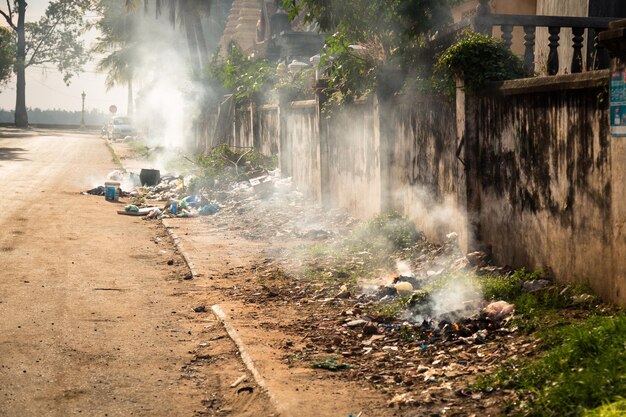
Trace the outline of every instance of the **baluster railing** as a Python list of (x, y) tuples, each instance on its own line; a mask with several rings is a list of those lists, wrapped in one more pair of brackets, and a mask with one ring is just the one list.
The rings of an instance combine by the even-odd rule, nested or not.
[(578, 73), (582, 72), (583, 66), (583, 55), (582, 53), (585, 28), (572, 28), (573, 40), (573, 56), (571, 66), (571, 73)]
[(513, 35), (513, 28), (515, 28), (511, 25), (502, 25), (501, 28), (502, 32), (502, 36), (501, 36), (503, 40), (505, 45), (510, 49), (512, 45)]
[(593, 70), (608, 68), (610, 59), (607, 51), (604, 45), (599, 40), (599, 33), (607, 28), (594, 28), (595, 35), (594, 38), (594, 43), (595, 55), (593, 65)]
[(549, 38), (549, 50), (547, 66), (547, 70), (549, 75), (556, 75), (559, 70), (559, 55), (558, 51), (560, 36), (560, 27), (556, 26), (548, 26)]
[(528, 73), (532, 73), (534, 71), (535, 59), (535, 50), (536, 26), (530, 26), (526, 25), (528, 26), (524, 26), (524, 47), (525, 45), (524, 62), (525, 68)]
[[(453, 42), (457, 34), (469, 28), (477, 32), (493, 35), (493, 27), (499, 27), (502, 33), (501, 37), (507, 48), (511, 49), (515, 43), (514, 34), (514, 27), (523, 27), (524, 36), (523, 40), (524, 50), (523, 58), (525, 67), (531, 74), (535, 68), (537, 50), (544, 50), (547, 46), (548, 52), (546, 67), (548, 75), (555, 75), (559, 73), (561, 64), (572, 73), (581, 73), (584, 68), (591, 70), (608, 68), (609, 62), (609, 56), (604, 46), (598, 40), (597, 35), (608, 28), (609, 23), (616, 18), (556, 16), (492, 14), (489, 4), (489, 0), (479, 0), (480, 4), (477, 9), (474, 17), (466, 19), (453, 25), (445, 31), (433, 42), (433, 47), (440, 48)], [(559, 48), (572, 48), (572, 59), (570, 63), (560, 63), (559, 58)], [(548, 32), (548, 43), (537, 45), (537, 28), (546, 28)], [(572, 39), (570, 44), (569, 40), (561, 41), (561, 33), (563, 28), (572, 29)], [(586, 46), (587, 51), (586, 56), (582, 53)]]

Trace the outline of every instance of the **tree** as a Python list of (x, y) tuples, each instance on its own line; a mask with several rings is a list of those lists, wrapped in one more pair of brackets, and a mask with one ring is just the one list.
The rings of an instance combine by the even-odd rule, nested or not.
[(16, 92), (15, 123), (17, 127), (28, 127), (28, 121), (26, 102), (26, 94), (25, 71), (29, 66), (48, 64), (54, 64), (63, 75), (64, 81), (69, 84), (70, 79), (78, 73), (87, 59), (87, 53), (80, 39), (86, 28), (85, 12), (92, 8), (92, 0), (51, 0), (44, 15), (38, 22), (26, 23), (26, 16), (27, 4), (26, 0), (14, 0), (12, 7), (11, 0), (6, 0), (6, 8), (0, 8), (0, 12), (17, 38), (17, 45), (15, 54)]
[(292, 19), (303, 15), (306, 22), (316, 22), (321, 32), (331, 34), (327, 39), (322, 55), (321, 65), (328, 68), (329, 82), (327, 92), (331, 102), (348, 102), (375, 90), (382, 91), (386, 94), (398, 90), (407, 75), (412, 72), (415, 77), (420, 50), (426, 42), (429, 35), (439, 27), (450, 22), (450, 6), (459, 0), (353, 0), (349, 1), (333, 0), (282, 0), (283, 4)]
[(96, 25), (100, 32), (97, 43), (93, 49), (96, 53), (106, 55), (98, 62), (97, 69), (108, 73), (105, 82), (107, 89), (119, 84), (126, 84), (128, 91), (128, 114), (133, 114), (133, 80), (135, 73), (135, 69), (138, 64), (138, 48), (135, 31), (135, 15), (126, 11), (122, 4), (115, 0), (102, 0), (99, 5), (100, 18)]
[(13, 69), (15, 60), (15, 50), (16, 46), (13, 34), (11, 30), (5, 27), (0, 27), (0, 85), (4, 84), (9, 81), (13, 73)]
[[(211, 0), (170, 0), (169, 5), (168, 16), (170, 23), (175, 27), (177, 23), (185, 32), (189, 49), (190, 58), (193, 68), (199, 72), (209, 63), (209, 52), (201, 21), (202, 16), (208, 15), (212, 2)], [(162, 17), (164, 0), (154, 0), (156, 18)], [(125, 0), (126, 7), (130, 10), (138, 8), (142, 0)], [(144, 10), (148, 12), (149, 4), (149, 0), (143, 0)]]

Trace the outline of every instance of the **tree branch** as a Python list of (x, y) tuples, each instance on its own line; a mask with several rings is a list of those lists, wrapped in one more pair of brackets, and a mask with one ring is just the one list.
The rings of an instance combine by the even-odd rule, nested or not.
[(2, 10), (0, 10), (0, 15), (2, 15), (5, 19), (11, 28), (15, 31), (17, 31), (17, 26), (13, 23), (12, 18), (12, 17)]
[(54, 24), (40, 40), (36, 47), (34, 49), (29, 60), (25, 65), (25, 67), (26, 67), (32, 64), (36, 55), (38, 54), (41, 47), (48, 37), (54, 31), (60, 20), (60, 17)]

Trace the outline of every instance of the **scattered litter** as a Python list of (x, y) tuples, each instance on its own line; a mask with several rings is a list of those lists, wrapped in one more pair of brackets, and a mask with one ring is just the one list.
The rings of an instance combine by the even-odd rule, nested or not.
[(194, 308), (193, 311), (197, 313), (202, 313), (207, 312), (205, 305), (201, 305)]
[(230, 388), (236, 388), (238, 385), (247, 380), (247, 376), (245, 375), (246, 374), (242, 375), (230, 385)]
[(413, 396), (411, 393), (404, 393), (402, 394), (398, 394), (393, 397), (388, 403), (389, 407), (400, 406), (412, 406), (417, 404), (418, 402)]
[(536, 292), (544, 289), (552, 284), (550, 281), (542, 279), (535, 279), (537, 280), (533, 280), (525, 281), (522, 285), (522, 289), (527, 292)]
[(322, 369), (332, 371), (336, 371), (350, 369), (352, 368), (352, 366), (344, 363), (338, 363), (334, 357), (332, 357), (322, 361), (311, 364), (311, 367), (315, 369)]
[(487, 314), (488, 317), (494, 320), (501, 320), (512, 314), (516, 306), (505, 301), (497, 301), (491, 303), (484, 308), (483, 312)]

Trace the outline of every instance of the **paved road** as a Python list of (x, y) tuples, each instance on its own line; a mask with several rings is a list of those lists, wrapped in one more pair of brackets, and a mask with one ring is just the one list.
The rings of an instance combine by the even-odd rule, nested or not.
[[(119, 206), (98, 197), (79, 195), (79, 191), (98, 184), (107, 172), (114, 168), (110, 154), (99, 137), (75, 133), (46, 131), (19, 132), (3, 128), (0, 132), (0, 188), (2, 195), (0, 206), (0, 416), (134, 415), (157, 416), (182, 416), (211, 413), (210, 408), (226, 401), (217, 391), (226, 382), (201, 367), (197, 356), (193, 375), (185, 372), (196, 349), (205, 336), (191, 310), (182, 279), (186, 271), (160, 228), (139, 219), (115, 214)], [(241, 373), (240, 364), (234, 363), (232, 376)], [(207, 316), (203, 328), (213, 326)], [(174, 258), (177, 264), (168, 267), (167, 261)]]

